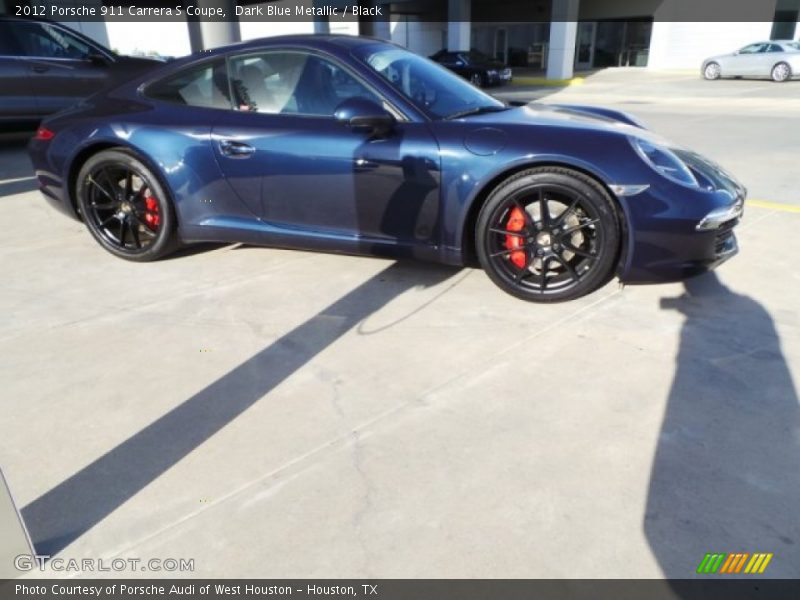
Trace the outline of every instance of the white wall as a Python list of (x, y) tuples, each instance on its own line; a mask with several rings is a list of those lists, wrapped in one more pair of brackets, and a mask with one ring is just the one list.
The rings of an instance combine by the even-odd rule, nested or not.
[(162, 56), (178, 57), (189, 54), (191, 50), (187, 25), (185, 21), (177, 22), (106, 22), (105, 26), (108, 34), (109, 46), (122, 54), (133, 55), (146, 55), (156, 53)]
[(682, 68), (699, 69), (703, 60), (711, 56), (731, 52), (749, 43), (768, 39), (772, 28), (772, 22), (657, 22), (653, 24), (648, 64), (649, 68)]

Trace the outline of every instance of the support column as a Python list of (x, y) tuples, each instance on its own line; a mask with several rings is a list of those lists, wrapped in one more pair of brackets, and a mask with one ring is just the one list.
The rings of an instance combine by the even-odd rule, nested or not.
[(314, 34), (330, 34), (330, 25), (328, 17), (314, 17)]
[(371, 7), (377, 7), (381, 9), (382, 19), (369, 16), (359, 18), (359, 35), (373, 37), (385, 40), (392, 41), (390, 14), (391, 14), (391, 5), (380, 1), (373, 0), (369, 5)]
[(203, 51), (203, 38), (199, 20), (195, 17), (187, 17), (187, 25), (191, 51), (193, 53), (198, 53)]
[(378, 38), (390, 41), (392, 40), (391, 23), (389, 16), (392, 5), (376, 3), (381, 8), (384, 15), (383, 19), (380, 20), (376, 19), (373, 26), (373, 35)]
[(448, 34), (447, 32), (448, 51), (469, 51), (471, 47), (471, 0), (448, 0)]
[(547, 71), (546, 75), (548, 79), (569, 79), (573, 76), (579, 7), (579, 0), (553, 0), (548, 54)]
[[(235, 0), (198, 0), (197, 6), (203, 8), (207, 7), (222, 8), (231, 20), (224, 22), (218, 22), (200, 21), (199, 25), (202, 41), (203, 49), (210, 49), (241, 41), (241, 34), (238, 20), (235, 16), (235, 10), (236, 4)], [(190, 26), (190, 41), (192, 31)]]

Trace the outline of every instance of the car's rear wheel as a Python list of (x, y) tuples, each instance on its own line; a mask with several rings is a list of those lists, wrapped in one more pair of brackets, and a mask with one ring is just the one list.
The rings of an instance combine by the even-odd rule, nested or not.
[(175, 250), (178, 245), (175, 214), (166, 191), (148, 166), (134, 156), (123, 150), (105, 150), (89, 158), (80, 170), (76, 182), (76, 196), (79, 209), (90, 232), (100, 245), (114, 255), (128, 260), (144, 262), (158, 259)]
[(791, 68), (786, 62), (782, 62), (777, 64), (772, 68), (771, 73), (771, 77), (773, 81), (778, 82), (783, 82), (791, 77)]
[(559, 167), (541, 167), (527, 170), (510, 177), (497, 186), (481, 209), (476, 225), (476, 249), (481, 265), (493, 282), (508, 293), (525, 300), (537, 302), (555, 302), (573, 299), (594, 291), (609, 281), (612, 276), (620, 245), (620, 226), (614, 201), (599, 183), (582, 173)]
[(710, 62), (704, 67), (703, 75), (706, 80), (715, 80), (720, 78), (721, 74), (721, 69), (719, 64), (715, 62)]

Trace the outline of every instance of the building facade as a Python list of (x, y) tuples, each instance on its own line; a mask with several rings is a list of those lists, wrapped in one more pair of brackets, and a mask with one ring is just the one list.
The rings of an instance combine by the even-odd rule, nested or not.
[[(614, 66), (665, 68), (699, 68), (701, 61), (708, 56), (728, 52), (755, 41), (770, 39), (796, 39), (800, 31), (800, 0), (395, 0), (387, 4), (378, 0), (360, 0), (358, 4), (379, 6), (388, 20), (362, 18), (357, 21), (319, 19), (299, 22), (281, 21), (235, 20), (227, 23), (191, 21), (152, 24), (117, 22), (69, 22), (72, 27), (123, 53), (155, 53), (174, 56), (242, 40), (288, 33), (324, 32), (371, 35), (388, 39), (428, 56), (443, 48), (460, 51), (474, 48), (514, 66), (543, 71), (550, 79), (567, 79), (576, 71)], [(296, 5), (351, 5), (357, 0), (276, 0), (271, 4)], [(191, 0), (193, 5), (223, 7), (233, 15), (235, 0)], [(0, 0), (1, 13), (21, 1)], [(102, 0), (81, 0), (80, 5), (101, 5)], [(57, 4), (75, 5), (78, 0), (57, 0)]]

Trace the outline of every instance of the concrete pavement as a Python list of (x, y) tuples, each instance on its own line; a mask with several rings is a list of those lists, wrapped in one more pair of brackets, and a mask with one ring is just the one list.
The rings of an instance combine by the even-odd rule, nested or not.
[[(706, 552), (775, 552), (767, 576), (800, 577), (800, 526), (795, 513), (800, 484), (800, 410), (795, 382), (800, 368), (799, 276), (794, 265), (800, 214), (750, 206), (740, 230), (741, 254), (712, 275), (686, 284), (620, 288), (615, 284), (573, 303), (550, 306), (527, 305), (501, 293), (477, 270), (250, 247), (211, 247), (148, 266), (126, 263), (102, 252), (82, 227), (51, 210), (23, 179), (31, 175), (18, 142), (0, 149), (0, 190), (8, 226), (0, 254), (0, 383), (5, 411), (0, 424), (0, 461), (39, 550), (66, 558), (193, 558), (195, 570), (177, 575), (210, 577), (690, 577)], [(741, 176), (755, 197), (797, 205), (791, 175), (782, 171), (797, 144), (787, 136), (800, 118), (775, 110), (766, 98), (757, 118), (732, 118), (668, 104), (629, 104), (629, 109), (669, 136), (705, 152)], [(594, 84), (588, 83), (547, 97), (546, 101), (586, 101)], [(176, 575), (126, 570), (124, 576)], [(48, 572), (47, 576), (97, 574)]]

